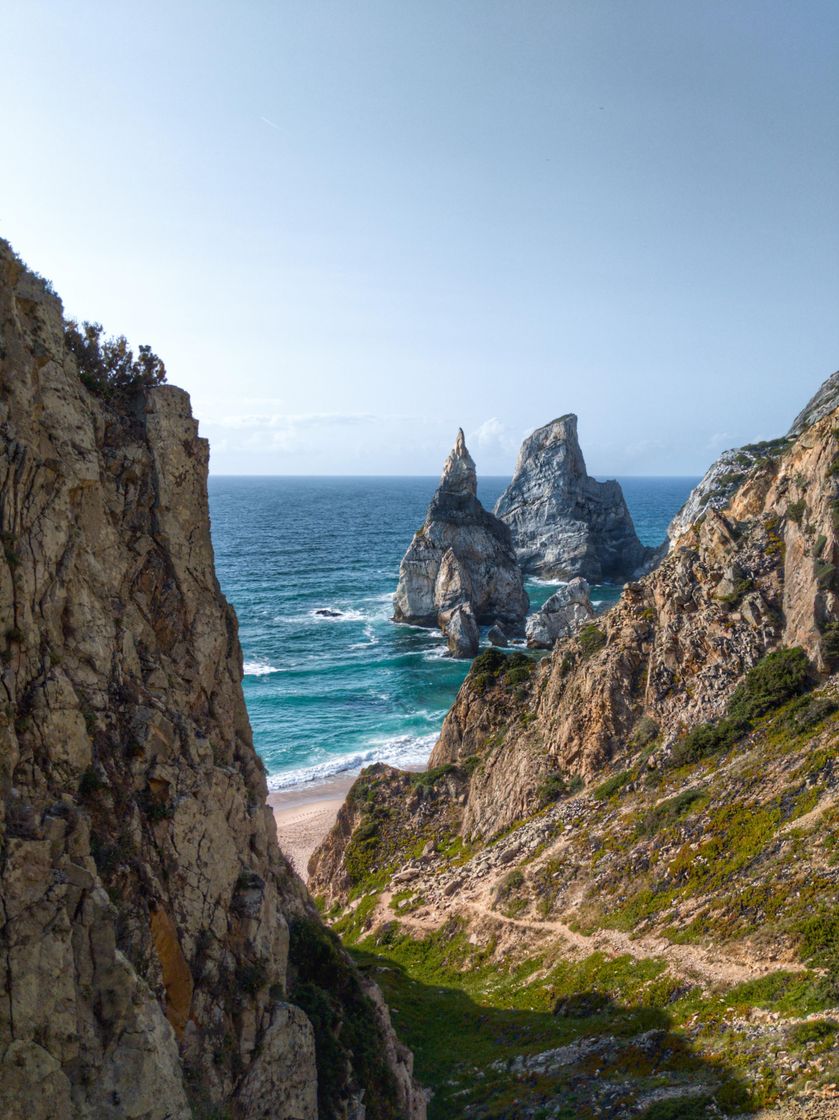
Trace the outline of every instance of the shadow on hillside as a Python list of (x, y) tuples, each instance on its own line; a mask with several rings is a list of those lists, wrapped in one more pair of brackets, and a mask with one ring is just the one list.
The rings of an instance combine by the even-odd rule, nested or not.
[[(622, 1005), (601, 991), (581, 991), (554, 1001), (551, 1011), (479, 1005), (462, 989), (423, 983), (411, 977), (403, 966), (384, 956), (356, 949), (351, 952), (359, 966), (379, 984), (392, 1011), (392, 1020), (401, 1039), (414, 1051), (416, 1079), (433, 1091), (428, 1120), (624, 1120), (707, 1120), (748, 1110), (747, 1086), (733, 1070), (697, 1055), (687, 1038), (673, 1029), (672, 1018), (664, 1008)], [(500, 975), (497, 999), (507, 979)]]

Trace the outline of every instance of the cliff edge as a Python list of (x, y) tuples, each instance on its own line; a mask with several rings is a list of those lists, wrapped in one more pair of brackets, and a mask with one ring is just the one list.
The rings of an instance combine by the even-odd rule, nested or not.
[(57, 1117), (188, 1120), (192, 1116), (310, 1120), (318, 1117), (421, 1117), (425, 1105), (411, 1078), (411, 1057), (392, 1035), (382, 1001), (322, 925), (302, 885), (279, 850), (261, 762), (254, 750), (241, 688), (242, 662), (236, 619), (216, 583), (207, 504), (208, 444), (199, 437), (186, 392), (164, 385), (104, 395), (87, 388), (68, 344), (61, 304), (48, 284), (25, 268), (5, 242), (0, 242), (0, 598), (3, 707), (0, 711), (0, 882), (2, 886), (0, 1021), (0, 1112), (10, 1120), (53, 1120)]

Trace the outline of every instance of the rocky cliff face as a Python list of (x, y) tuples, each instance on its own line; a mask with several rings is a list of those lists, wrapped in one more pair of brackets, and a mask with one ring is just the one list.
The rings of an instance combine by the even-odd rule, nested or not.
[[(442, 730), (425, 775), (408, 775), (383, 766), (362, 774), (336, 827), (312, 860), (313, 881), (344, 935), (419, 978), (434, 961), (433, 984), (458, 987), (492, 1006), (541, 1008), (582, 1022), (544, 1034), (540, 1022), (520, 1023), (524, 1043), (504, 1061), (481, 1065), (480, 1091), (474, 1090), (474, 1068), (453, 1071), (439, 1091), (458, 1101), (493, 1102), (503, 1111), (512, 1078), (518, 1095), (507, 1115), (525, 1118), (561, 1106), (576, 1115), (644, 1115), (655, 1103), (690, 1116), (734, 1115), (801, 1090), (808, 1101), (803, 1111), (771, 1115), (827, 1117), (838, 1096), (826, 1083), (827, 1108), (812, 1091), (816, 1075), (836, 1079), (835, 1030), (830, 1026), (839, 995), (835, 837), (839, 811), (839, 407), (833, 407), (793, 436), (761, 448), (728, 503), (694, 518), (656, 570), (626, 587), (619, 604), (556, 646), (542, 662), (489, 650), (477, 657)], [(654, 1007), (661, 1008), (656, 1030), (680, 1029), (655, 1055), (646, 1032), (618, 1041)], [(834, 1059), (800, 1049), (811, 1028), (831, 1035)], [(666, 1081), (674, 1099), (654, 1095)], [(681, 1047), (678, 1068), (666, 1064)]]
[(640, 720), (652, 720), (666, 745), (695, 724), (719, 716), (742, 674), (767, 652), (781, 646), (802, 646), (817, 667), (826, 669), (825, 635), (837, 616), (837, 495), (837, 413), (833, 412), (808, 429), (777, 458), (762, 457), (724, 510), (708, 509), (653, 573), (627, 587), (618, 605), (570, 641), (556, 646), (549, 668), (540, 669), (521, 723), (518, 705), (501, 727), (468, 679), (445, 723), (430, 765), (453, 762), (473, 754), (482, 738), (493, 742), (486, 765), (472, 779), (465, 827), (487, 834), (517, 818), (533, 801), (546, 773), (555, 769), (590, 780), (626, 749)]
[(668, 527), (668, 541), (672, 542), (691, 528), (707, 509), (719, 510), (725, 508), (748, 477), (752, 469), (781, 455), (796, 438), (818, 421), (839, 407), (839, 371), (825, 381), (795, 419), (786, 435), (773, 440), (765, 441), (726, 451), (713, 463)]
[[(0, 472), (2, 659), (0, 814), (2, 904), (0, 1014), (0, 1112), (11, 1120), (65, 1117), (187, 1120), (193, 1116), (310, 1120), (332, 1117), (369, 1117), (421, 1116), (425, 1108), (411, 1078), (410, 1057), (392, 1036), (385, 1012), (322, 926), (307, 895), (278, 848), (262, 765), (254, 751), (240, 684), (242, 670), (236, 620), (215, 579), (206, 497), (207, 452), (184, 392), (166, 385), (107, 402), (85, 388), (66, 346), (60, 300), (0, 242)], [(317, 977), (308, 973), (317, 951), (330, 962)]]
[(591, 582), (631, 578), (654, 554), (639, 542), (619, 482), (600, 483), (588, 476), (577, 433), (577, 417), (570, 413), (534, 431), (522, 444), (511, 483), (498, 500), (494, 513), (510, 527), (516, 552), (525, 571), (559, 579), (580, 576)]
[(456, 656), (474, 656), (478, 648), (478, 624), (498, 624), (513, 631), (520, 630), (529, 604), (507, 527), (483, 508), (477, 497), (476, 469), (460, 429), (453, 449), (445, 463), (439, 486), (428, 509), (423, 526), (418, 530), (400, 565), (399, 581), (394, 600), (394, 621), (429, 627), (439, 626), (448, 637), (451, 652)]
[(781, 647), (801, 647), (818, 671), (831, 666), (839, 611), (839, 409), (833, 409), (795, 439), (779, 443), (778, 458), (762, 454), (723, 511), (711, 507), (681, 536), (658, 568), (638, 582), (629, 584), (614, 608), (556, 646), (550, 660), (516, 665), (512, 681), (481, 655), (445, 721), (429, 767), (454, 766), (478, 757), (482, 764), (471, 773), (462, 824), (463, 835), (488, 837), (534, 809), (546, 778), (556, 772), (568, 780), (592, 781), (616, 759), (631, 751), (638, 726), (654, 726), (658, 749), (664, 753), (692, 726), (719, 717), (742, 675), (768, 652)]

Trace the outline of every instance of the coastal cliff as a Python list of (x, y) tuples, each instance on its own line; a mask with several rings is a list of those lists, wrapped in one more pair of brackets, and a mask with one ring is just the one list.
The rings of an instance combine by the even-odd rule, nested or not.
[(0, 1111), (10, 1120), (54, 1120), (59, 1117), (167, 1120), (222, 1116), (237, 1120), (422, 1117), (426, 1105), (411, 1076), (411, 1056), (395, 1039), (379, 991), (359, 974), (318, 916), (303, 886), (279, 850), (261, 762), (254, 750), (241, 688), (242, 662), (236, 619), (216, 581), (206, 495), (208, 445), (198, 434), (186, 392), (164, 384), (109, 391), (80, 375), (58, 297), (0, 241), (0, 513), (3, 548), (0, 565), (2, 687), (0, 782), (1, 894)]
[[(473, 1061), (483, 1074), (479, 1093), (464, 1066), (453, 1061), (437, 1091), (473, 1105), (468, 1115), (529, 1117), (565, 1107), (575, 1116), (720, 1116), (777, 1104), (773, 1117), (828, 1117), (837, 1100), (836, 1017), (838, 1000), (836, 835), (839, 743), (839, 412), (829, 387), (791, 436), (762, 447), (727, 501), (692, 516), (657, 569), (625, 588), (619, 603), (540, 659), (490, 650), (478, 656), (445, 722), (424, 776), (379, 766), (361, 774), (331, 834), (312, 859), (310, 884), (346, 940), (379, 961), (391, 998), (401, 998), (402, 984), (386, 970), (396, 964), (415, 982), (450, 986), (497, 1011), (503, 1060), (483, 1062), (476, 1037)], [(500, 1027), (524, 1007), (516, 1043)], [(420, 1073), (433, 1048), (416, 1032)]]
[(708, 469), (668, 527), (667, 536), (670, 543), (689, 530), (708, 509), (719, 510), (728, 505), (754, 468), (774, 459), (784, 452), (797, 437), (839, 407), (839, 371), (826, 379), (794, 420), (787, 434), (776, 439), (764, 441), (725, 451)]
[(577, 435), (577, 417), (569, 413), (534, 431), (522, 444), (511, 482), (496, 503), (494, 514), (509, 526), (518, 558), (525, 571), (559, 580), (580, 576), (592, 583), (630, 578), (652, 559), (655, 551), (644, 547), (638, 539), (618, 481), (599, 482), (588, 475)]
[(512, 634), (521, 631), (529, 603), (507, 527), (482, 507), (477, 497), (477, 478), (474, 462), (466, 447), (463, 432), (459, 430), (454, 446), (445, 463), (438, 489), (430, 502), (423, 526), (417, 531), (401, 563), (398, 586), (394, 598), (394, 621), (429, 627), (439, 626), (449, 640), (450, 653), (459, 657), (472, 657), (478, 652), (479, 624), (495, 625)]

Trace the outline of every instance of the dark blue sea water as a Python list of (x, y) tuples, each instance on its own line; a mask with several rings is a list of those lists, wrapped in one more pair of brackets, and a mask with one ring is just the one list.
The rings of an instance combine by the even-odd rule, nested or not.
[[(391, 603), (401, 559), (437, 485), (438, 478), (212, 477), (209, 486), (213, 541), (221, 586), (238, 613), (245, 665), (244, 690), (257, 748), (267, 766), (270, 786), (276, 790), (320, 779), (379, 760), (405, 765), (424, 763), (469, 664), (445, 658), (445, 644), (438, 633), (390, 623)], [(696, 478), (621, 478), (641, 541), (657, 545)], [(508, 480), (487, 477), (480, 482), (479, 497), (491, 509)], [(552, 591), (550, 584), (531, 581), (527, 584), (533, 606), (539, 606)], [(617, 587), (596, 587), (592, 598), (605, 605), (618, 597)], [(339, 612), (334, 616), (318, 615), (319, 609)]]

